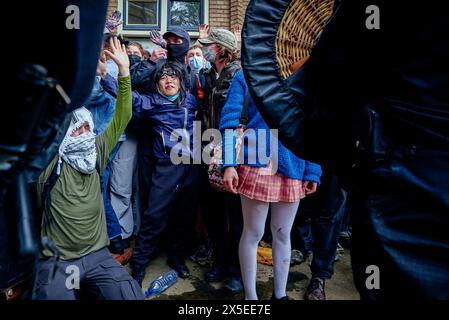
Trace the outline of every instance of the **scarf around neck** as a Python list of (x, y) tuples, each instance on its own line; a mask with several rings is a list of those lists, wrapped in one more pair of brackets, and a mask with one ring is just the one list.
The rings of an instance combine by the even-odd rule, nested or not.
[[(95, 134), (93, 133), (94, 125), (91, 112), (84, 107), (76, 109), (73, 113), (71, 122), (66, 134), (66, 135), (59, 148), (59, 156), (57, 172), (58, 176), (60, 174), (61, 166), (63, 160), (74, 169), (85, 174), (90, 174), (94, 172), (97, 158), (97, 152), (95, 142)], [(71, 136), (73, 132), (86, 123), (89, 123), (90, 131), (74, 137)]]

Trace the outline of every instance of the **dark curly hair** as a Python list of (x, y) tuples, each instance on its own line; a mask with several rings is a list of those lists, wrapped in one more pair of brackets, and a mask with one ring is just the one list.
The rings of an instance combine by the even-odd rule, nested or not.
[(159, 59), (155, 66), (155, 70), (152, 76), (152, 84), (153, 88), (152, 89), (156, 92), (158, 92), (158, 84), (160, 79), (164, 73), (174, 73), (179, 80), (180, 86), (180, 97), (179, 102), (183, 103), (188, 93), (187, 89), (186, 82), (188, 78), (187, 73), (185, 66), (180, 63), (176, 61), (163, 59)]

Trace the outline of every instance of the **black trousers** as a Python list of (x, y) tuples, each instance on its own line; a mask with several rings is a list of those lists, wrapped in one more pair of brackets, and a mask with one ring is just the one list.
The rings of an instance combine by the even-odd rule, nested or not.
[(151, 144), (149, 139), (145, 139), (141, 138), (138, 143), (138, 169), (139, 177), (138, 175), (139, 193), (139, 198), (141, 206), (141, 212), (145, 212), (147, 210), (149, 202), (149, 192), (151, 184), (152, 174), (151, 169), (152, 171), (153, 162), (151, 152)]
[(293, 236), (301, 238), (304, 243), (304, 248), (307, 253), (313, 252), (313, 258), (311, 268), (312, 276), (328, 279), (332, 277), (334, 270), (334, 261), (339, 238), (341, 223), (344, 212), (345, 202), (346, 198), (345, 193), (341, 188), (335, 175), (324, 172), (319, 186), (316, 193), (307, 197), (301, 201), (295, 221), (295, 226), (293, 229)]
[(238, 253), (239, 243), (243, 227), (243, 221), (240, 196), (226, 192), (220, 192), (216, 191), (208, 184), (206, 190), (209, 199), (205, 205), (204, 219), (209, 236), (213, 243), (213, 256), (214, 266), (221, 267), (232, 276), (240, 276), (240, 267)]
[(165, 231), (168, 238), (168, 245), (167, 254), (169, 260), (184, 261), (186, 253), (186, 246), (193, 236), (195, 215), (198, 203), (198, 195), (201, 165), (193, 165), (185, 164), (175, 165), (171, 163), (169, 159), (160, 159), (153, 162), (151, 173), (151, 183), (147, 209), (144, 211), (140, 230), (138, 234), (131, 262), (131, 267), (134, 272), (145, 269), (148, 265), (152, 256), (156, 251), (161, 235)]
[[(449, 299), (449, 150), (411, 146), (398, 146), (393, 149), (389, 159), (378, 164), (367, 173), (359, 175), (360, 179), (355, 189), (357, 193), (354, 198), (352, 250), (351, 254), (355, 283), (363, 299), (387, 300), (408, 299)], [(379, 286), (374, 286), (377, 277)]]

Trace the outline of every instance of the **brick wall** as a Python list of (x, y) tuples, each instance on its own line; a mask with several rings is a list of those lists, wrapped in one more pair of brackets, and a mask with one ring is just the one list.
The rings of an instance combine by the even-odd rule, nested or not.
[(231, 25), (230, 23), (231, 3), (232, 0), (210, 0), (209, 5), (209, 23), (211, 27), (216, 28), (220, 27), (229, 29)]
[(209, 9), (209, 24), (213, 27), (223, 27), (228, 29), (237, 24), (243, 25), (246, 8), (250, 0), (210, 0)]
[(118, 0), (109, 0), (108, 11), (107, 17), (108, 16), (112, 13), (112, 12), (118, 8)]
[(243, 25), (245, 14), (246, 8), (249, 2), (249, 0), (231, 0), (230, 11), (230, 25), (233, 26), (237, 24), (241, 26)]

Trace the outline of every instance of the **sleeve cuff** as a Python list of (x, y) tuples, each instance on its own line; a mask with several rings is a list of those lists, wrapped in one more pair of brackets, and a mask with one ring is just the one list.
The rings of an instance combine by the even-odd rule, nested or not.
[(316, 183), (320, 184), (320, 177), (318, 175), (312, 174), (306, 174), (305, 176), (304, 174), (303, 180), (305, 181), (309, 181), (318, 182)]

